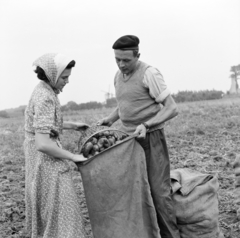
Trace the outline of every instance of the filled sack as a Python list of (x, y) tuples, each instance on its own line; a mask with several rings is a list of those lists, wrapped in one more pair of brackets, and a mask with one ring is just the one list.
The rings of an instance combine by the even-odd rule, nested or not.
[(81, 164), (77, 165), (81, 173), (90, 220), (94, 237), (99, 238), (160, 238), (160, 232), (158, 227), (156, 214), (151, 195), (147, 176), (145, 154), (140, 144), (134, 138), (130, 137), (110, 147)]
[(234, 193), (235, 201), (234, 200), (236, 207), (237, 218), (240, 222), (240, 155), (237, 155), (236, 159), (235, 160), (233, 165), (235, 176), (235, 189)]
[(176, 169), (171, 171), (171, 176), (172, 196), (174, 203), (176, 214), (177, 220), (177, 224), (180, 232), (181, 238), (222, 238), (224, 237), (221, 231), (220, 231), (218, 219), (219, 214), (218, 205), (218, 193), (219, 186), (218, 182), (217, 177), (209, 174), (203, 174), (197, 171), (193, 171), (189, 169)]

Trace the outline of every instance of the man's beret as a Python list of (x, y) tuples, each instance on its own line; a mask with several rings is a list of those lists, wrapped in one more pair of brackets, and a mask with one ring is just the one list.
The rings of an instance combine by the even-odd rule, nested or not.
[(121, 37), (117, 40), (116, 40), (112, 47), (113, 49), (128, 50), (134, 49), (138, 49), (138, 46), (140, 41), (138, 37), (133, 35), (126, 35)]

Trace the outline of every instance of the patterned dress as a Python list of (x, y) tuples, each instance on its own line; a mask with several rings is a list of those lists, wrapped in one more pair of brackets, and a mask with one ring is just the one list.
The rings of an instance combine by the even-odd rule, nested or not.
[[(84, 229), (84, 224), (80, 206), (75, 190), (72, 178), (72, 171), (66, 160), (54, 158), (37, 151), (35, 145), (35, 132), (48, 133), (53, 130), (61, 134), (62, 126), (62, 117), (60, 109), (60, 104), (56, 94), (49, 85), (41, 81), (34, 90), (25, 112), (25, 139), (24, 144), (26, 171), (26, 184), (25, 188), (26, 210), (26, 227), (27, 231), (32, 238), (83, 238), (87, 237), (86, 233)], [(61, 147), (59, 139), (55, 137), (54, 141)]]

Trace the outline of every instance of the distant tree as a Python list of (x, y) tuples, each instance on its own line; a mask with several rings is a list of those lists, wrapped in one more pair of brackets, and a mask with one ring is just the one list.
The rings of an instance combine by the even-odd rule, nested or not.
[(211, 100), (223, 98), (222, 97), (224, 93), (222, 91), (212, 90), (202, 90), (200, 91), (180, 91), (176, 94), (174, 94), (172, 95), (175, 101), (178, 102), (189, 102), (207, 100)]
[(21, 116), (22, 114), (24, 117), (25, 114), (25, 110), (27, 106), (25, 105), (21, 105), (23, 106), (19, 106), (16, 110), (18, 110)]
[(68, 111), (81, 110), (96, 109), (101, 108), (103, 107), (102, 103), (94, 101), (89, 102), (85, 103), (78, 104), (73, 101), (68, 102), (66, 105), (61, 106), (61, 110), (64, 111)]
[(81, 110), (96, 109), (101, 108), (103, 107), (102, 103), (97, 102), (95, 101), (91, 101), (93, 102), (82, 103), (78, 105), (80, 111)]
[(77, 102), (71, 101), (67, 103), (65, 107), (67, 107), (64, 109), (69, 110), (78, 110), (79, 108), (78, 104), (76, 103)]
[(0, 111), (0, 117), (5, 118), (9, 118), (10, 117), (6, 111), (5, 110), (1, 110), (3, 111)]
[(62, 111), (66, 111), (71, 110), (67, 108), (67, 105), (62, 105), (61, 108)]

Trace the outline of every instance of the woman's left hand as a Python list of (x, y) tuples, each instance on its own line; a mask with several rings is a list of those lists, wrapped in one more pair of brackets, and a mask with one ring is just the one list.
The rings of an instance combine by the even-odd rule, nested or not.
[(85, 130), (90, 127), (89, 126), (89, 125), (85, 123), (79, 122), (75, 122), (74, 124), (74, 128), (76, 131)]
[(63, 129), (67, 130), (71, 129), (70, 130), (82, 131), (80, 130), (86, 130), (89, 126), (88, 124), (81, 122), (75, 122), (69, 121), (65, 121), (63, 124)]

